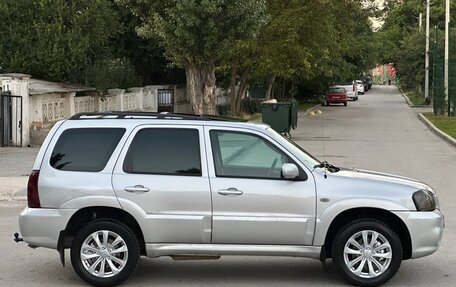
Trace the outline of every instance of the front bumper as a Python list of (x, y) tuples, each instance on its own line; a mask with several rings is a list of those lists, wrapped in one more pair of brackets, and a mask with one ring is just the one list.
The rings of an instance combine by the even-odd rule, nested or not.
[(407, 211), (402, 212), (400, 211), (393, 213), (400, 217), (406, 225), (410, 234), (412, 246), (412, 259), (418, 258), (432, 254), (438, 249), (442, 238), (444, 226), (444, 218), (440, 210), (437, 209), (431, 212)]
[(53, 249), (57, 249), (60, 231), (65, 229), (67, 224), (71, 217), (78, 209), (58, 209), (32, 208), (26, 207), (19, 216), (19, 228), (24, 241), (33, 246), (41, 247), (45, 247)]

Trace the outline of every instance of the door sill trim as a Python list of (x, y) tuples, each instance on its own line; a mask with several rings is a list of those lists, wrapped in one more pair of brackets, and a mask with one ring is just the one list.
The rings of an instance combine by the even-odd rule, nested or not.
[(252, 245), (230, 244), (174, 244), (146, 244), (147, 257), (153, 257), (180, 255), (242, 255), (265, 256), (279, 256), (302, 257), (320, 259), (320, 255), (322, 247), (318, 246), (281, 245)]

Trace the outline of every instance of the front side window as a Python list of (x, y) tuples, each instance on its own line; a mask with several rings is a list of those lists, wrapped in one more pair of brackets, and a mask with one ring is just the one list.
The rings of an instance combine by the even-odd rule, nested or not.
[(123, 166), (123, 170), (127, 173), (173, 175), (201, 176), (201, 161), (199, 135), (198, 130), (194, 129), (164, 128), (147, 128), (139, 131), (135, 136), (128, 150)]
[(210, 134), (214, 160), (215, 164), (216, 175), (222, 177), (264, 178), (269, 179), (282, 179), (281, 173), (282, 165), (289, 162), (289, 157), (272, 144), (261, 137), (248, 133), (220, 131), (212, 130)]
[(124, 128), (77, 128), (73, 129), (69, 129), (63, 132), (57, 142), (51, 155), (50, 164), (55, 169), (66, 171), (74, 171), (97, 172), (103, 170), (117, 145), (125, 132)]

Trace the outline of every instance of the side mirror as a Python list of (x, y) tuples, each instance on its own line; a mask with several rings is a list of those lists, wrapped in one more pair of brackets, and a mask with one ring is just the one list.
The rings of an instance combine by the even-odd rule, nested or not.
[(299, 170), (297, 166), (295, 164), (291, 163), (286, 163), (282, 165), (282, 176), (286, 179), (294, 179), (298, 177), (299, 177)]

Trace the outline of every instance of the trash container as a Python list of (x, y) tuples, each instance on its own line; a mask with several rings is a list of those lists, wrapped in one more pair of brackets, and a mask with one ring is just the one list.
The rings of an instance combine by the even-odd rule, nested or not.
[(262, 122), (267, 124), (271, 126), (274, 130), (290, 138), (290, 131), (292, 127), (292, 102), (279, 102), (277, 103), (262, 103)]

